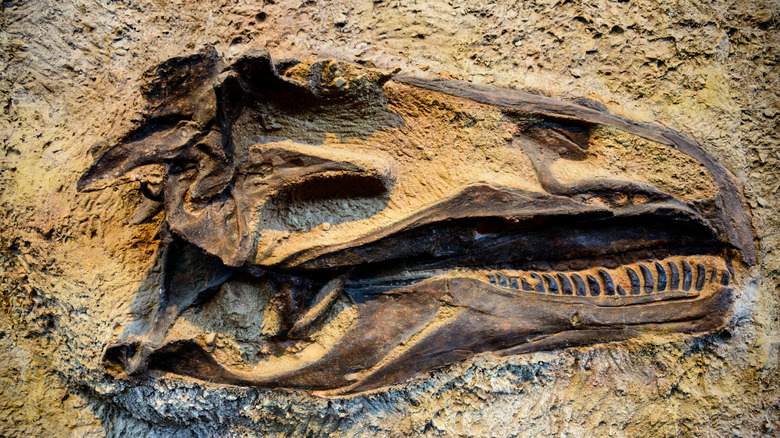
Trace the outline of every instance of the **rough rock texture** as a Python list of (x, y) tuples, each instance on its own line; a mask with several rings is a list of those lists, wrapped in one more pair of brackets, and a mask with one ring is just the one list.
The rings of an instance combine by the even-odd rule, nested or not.
[[(776, 2), (595, 1), (585, 6), (569, 2), (396, 1), (274, 2), (58, 2), (4, 2), (0, 24), (2, 112), (0, 123), (0, 277), (0, 435), (107, 436), (375, 436), (421, 434), (433, 436), (747, 436), (780, 434), (780, 327), (778, 305), (780, 253), (780, 185), (778, 7)], [(373, 394), (333, 399), (317, 398), (304, 391), (274, 391), (214, 385), (168, 376), (143, 384), (111, 378), (102, 365), (103, 348), (130, 320), (156, 245), (157, 224), (129, 225), (140, 196), (137, 184), (86, 194), (76, 192), (76, 181), (94, 159), (89, 149), (126, 131), (138, 119), (142, 106), (140, 87), (143, 72), (156, 63), (208, 44), (228, 59), (256, 46), (266, 47), (274, 58), (332, 57), (423, 77), (443, 77), (537, 90), (550, 95), (588, 97), (629, 118), (661, 124), (691, 135), (736, 175), (751, 208), (759, 246), (758, 266), (743, 272), (727, 327), (714, 334), (651, 336), (624, 342), (497, 359), (483, 356)]]

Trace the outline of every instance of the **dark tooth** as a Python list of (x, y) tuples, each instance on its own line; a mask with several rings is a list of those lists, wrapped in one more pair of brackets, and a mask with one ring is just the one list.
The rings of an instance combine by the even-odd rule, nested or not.
[(522, 286), (522, 290), (525, 291), (532, 291), (534, 290), (532, 287), (525, 278), (522, 278), (521, 280)]
[(666, 272), (660, 264), (656, 262), (655, 265), (657, 271), (658, 277), (657, 291), (661, 291), (665, 290), (667, 281), (666, 274)]
[(717, 268), (713, 268), (710, 276), (709, 283), (713, 283), (716, 280), (717, 276)]
[(688, 261), (683, 261), (683, 291), (689, 291), (691, 287), (692, 279), (692, 271), (691, 266), (686, 262)]
[(599, 274), (604, 284), (605, 291), (605, 295), (615, 295), (615, 289), (613, 281), (611, 277), (607, 271), (600, 269)]
[(729, 283), (730, 276), (728, 272), (726, 271), (725, 270), (722, 274), (721, 281), (721, 285), (727, 286)]
[(679, 285), (679, 271), (676, 264), (672, 262), (668, 262), (668, 266), (670, 267), (671, 273), (671, 281), (669, 289), (673, 291), (678, 289)]
[(564, 274), (562, 273), (557, 274), (557, 275), (560, 281), (562, 294), (567, 295), (573, 295), (573, 289), (572, 284), (568, 277)]
[(498, 272), (497, 271), (496, 275), (498, 279), (498, 285), (504, 287), (508, 287), (507, 279), (502, 273)]
[(627, 295), (626, 292), (622, 287), (623, 286), (618, 285), (617, 287), (617, 291), (619, 295), (623, 296)]
[(532, 278), (536, 279), (538, 282), (535, 289), (536, 292), (544, 293), (545, 291), (543, 279), (536, 273), (531, 273)]
[(497, 284), (497, 282), (496, 277), (492, 274), (488, 274), (488, 276), (487, 276), (490, 283), (491, 284)]
[(601, 290), (600, 285), (597, 280), (596, 278), (591, 275), (587, 275), (588, 286), (589, 286), (591, 296), (596, 296), (600, 295)]
[(640, 284), (640, 280), (637, 273), (631, 268), (626, 268), (627, 273), (630, 279), (631, 285), (631, 295), (637, 295), (641, 293)]
[(649, 269), (645, 265), (640, 265), (640, 270), (642, 274), (644, 282), (644, 286), (643, 286), (645, 294), (649, 294), (653, 293), (654, 285), (654, 280), (652, 275)]
[(549, 293), (557, 294), (559, 293), (559, 289), (558, 285), (556, 281), (551, 275), (547, 274), (543, 274), (543, 276), (547, 282), (547, 286)]
[(571, 277), (575, 286), (576, 295), (581, 296), (585, 296), (587, 295), (585, 282), (581, 276), (575, 273), (571, 275)]
[(512, 277), (509, 280), (509, 284), (511, 288), (519, 290), (520, 288), (520, 287), (516, 278)]
[(703, 289), (706, 278), (706, 271), (705, 267), (701, 264), (697, 264), (697, 273), (696, 290), (698, 290), (699, 291)]

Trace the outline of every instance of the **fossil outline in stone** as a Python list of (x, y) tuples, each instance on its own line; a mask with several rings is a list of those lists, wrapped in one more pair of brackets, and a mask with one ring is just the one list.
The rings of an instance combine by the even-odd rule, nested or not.
[[(746, 264), (754, 264), (756, 255), (749, 215), (739, 191), (726, 169), (692, 140), (671, 130), (621, 119), (591, 100), (565, 101), (515, 90), (462, 82), (418, 79), (328, 60), (314, 62), (301, 69), (297, 60), (274, 64), (263, 50), (253, 50), (227, 65), (211, 47), (193, 56), (170, 59), (148, 72), (144, 94), (149, 105), (144, 121), (102, 154), (78, 182), (79, 190), (99, 190), (140, 166), (164, 164), (163, 181), (143, 181), (140, 188), (147, 199), (131, 221), (141, 222), (164, 207), (162, 300), (148, 331), (137, 337), (129, 336), (107, 349), (107, 358), (119, 362), (127, 375), (141, 375), (150, 367), (223, 383), (322, 390), (331, 395), (360, 393), (400, 382), (416, 374), (485, 352), (503, 355), (630, 338), (659, 326), (663, 331), (704, 332), (721, 326), (733, 299), (731, 258), (738, 254)], [(265, 241), (260, 210), (275, 196), (294, 186), (310, 190), (326, 182), (339, 192), (377, 195), (394, 190), (399, 169), (387, 154), (323, 148), (321, 133), (304, 116), (317, 113), (334, 132), (361, 138), (405, 124), (388, 110), (384, 87), (389, 81), (416, 92), (440, 93), (492, 107), (516, 128), (508, 145), (529, 157), (543, 191), (534, 192), (476, 182), (395, 221), (335, 244), (310, 247), (273, 259), (274, 243)], [(280, 296), (280, 337), (302, 338), (320, 323), (338, 296), (345, 294), (358, 310), (358, 318), (336, 345), (317, 359), (293, 369), (248, 371), (226, 368), (195, 341), (164, 342), (165, 336), (182, 312), (206, 301), (237, 271), (268, 280)], [(556, 179), (550, 165), (561, 156), (580, 158), (587, 155), (591, 128), (605, 126), (676, 149), (702, 164), (717, 187), (717, 196), (707, 205), (692, 205), (644, 182), (601, 179), (566, 184)], [(618, 205), (608, 202), (614, 194), (643, 202)], [(599, 205), (585, 202), (594, 197), (607, 201)], [(454, 310), (444, 320), (436, 319), (446, 309)]]

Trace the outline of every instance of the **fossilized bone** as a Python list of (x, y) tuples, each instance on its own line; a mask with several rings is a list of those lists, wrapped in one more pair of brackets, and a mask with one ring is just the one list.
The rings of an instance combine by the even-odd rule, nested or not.
[[(379, 388), (483, 352), (504, 355), (629, 338), (648, 331), (703, 332), (721, 327), (732, 300), (733, 257), (754, 264), (756, 255), (748, 211), (728, 171), (694, 141), (674, 131), (621, 118), (590, 100), (566, 101), (510, 89), (459, 82), (411, 78), (331, 60), (285, 61), (275, 65), (264, 51), (252, 51), (227, 65), (210, 47), (195, 55), (169, 60), (147, 73), (145, 120), (101, 155), (78, 183), (79, 190), (96, 190), (121, 180), (126, 173), (141, 166), (164, 165), (164, 181), (143, 182), (140, 189), (150, 199), (132, 219), (140, 222), (164, 208), (162, 299), (146, 333), (127, 337), (107, 349), (107, 357), (120, 362), (128, 376), (154, 368), (222, 383), (326, 390), (330, 394), (351, 394)], [(280, 323), (273, 339), (310, 339), (339, 299), (356, 308), (358, 317), (333, 346), (315, 358), (302, 359), (285, 368), (239, 369), (222, 364), (196, 339), (165, 342), (168, 331), (185, 310), (207, 302), (236, 272), (269, 283), (278, 296)], [(713, 187), (713, 197), (697, 200), (686, 199), (647, 181), (610, 176), (563, 181), (555, 167), (561, 160), (580, 161), (590, 158), (593, 132), (604, 127), (655, 143), (700, 165)], [(423, 167), (409, 170), (415, 159), (433, 160), (418, 143), (431, 140), (435, 116), (466, 132), (486, 120), (504, 132), (492, 138), (494, 155), (506, 152), (532, 163), (529, 172), (514, 179), (502, 169), (477, 173), (460, 168), (436, 180)], [(302, 229), (281, 230), (271, 226), (289, 194), (369, 198), (376, 209), (351, 212), (325, 211), (351, 219)], [(457, 143), (452, 153), (469, 154), (487, 146)], [(442, 161), (468, 167), (474, 162)], [(428, 179), (443, 186), (427, 188)], [(447, 147), (432, 150), (446, 155)]]

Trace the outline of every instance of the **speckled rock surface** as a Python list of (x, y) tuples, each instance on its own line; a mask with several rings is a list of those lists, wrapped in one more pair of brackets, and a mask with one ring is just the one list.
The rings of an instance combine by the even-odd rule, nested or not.
[[(453, 436), (769, 436), (780, 434), (780, 296), (780, 199), (780, 141), (779, 3), (773, 2), (598, 1), (583, 5), (567, 2), (314, 1), (276, 2), (48, 1), (4, 2), (0, 14), (0, 112), (0, 410), (0, 435), (7, 436)], [(759, 246), (759, 264), (743, 273), (732, 314), (724, 329), (709, 335), (650, 336), (625, 342), (531, 354), (500, 360), (484, 355), (373, 394), (331, 399), (317, 398), (304, 391), (274, 391), (213, 385), (168, 375), (141, 385), (108, 376), (101, 361), (104, 345), (121, 331), (134, 309), (130, 307), (151, 263), (157, 224), (128, 225), (140, 195), (132, 184), (94, 193), (76, 193), (76, 181), (93, 160), (89, 148), (126, 130), (141, 114), (140, 76), (152, 65), (211, 43), (228, 60), (254, 46), (266, 47), (274, 58), (332, 57), (422, 77), (443, 77), (537, 90), (550, 95), (587, 97), (605, 103), (611, 111), (632, 119), (658, 123), (693, 136), (736, 176), (750, 205)]]

